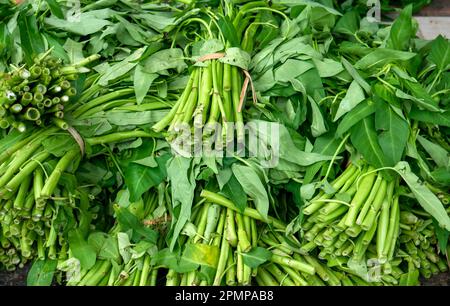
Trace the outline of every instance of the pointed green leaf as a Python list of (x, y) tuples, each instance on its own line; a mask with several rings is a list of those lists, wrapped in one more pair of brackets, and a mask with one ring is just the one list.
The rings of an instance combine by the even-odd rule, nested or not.
[(183, 253), (182, 258), (185, 260), (194, 264), (203, 265), (216, 268), (217, 267), (217, 263), (219, 256), (219, 249), (217, 246), (204, 244), (198, 244), (188, 243)]
[(156, 243), (158, 237), (158, 233), (151, 229), (144, 226), (142, 222), (132, 213), (126, 208), (120, 207), (116, 210), (117, 220), (121, 227), (122, 231), (126, 232), (131, 229), (132, 231), (132, 241), (136, 243), (142, 240), (150, 242), (154, 244)]
[(419, 178), (412, 172), (410, 167), (407, 162), (401, 161), (394, 167), (401, 176), (411, 190), (415, 197), (423, 208), (427, 212), (436, 219), (440, 227), (450, 231), (450, 218), (440, 200), (427, 188), (425, 184), (421, 182)]
[(434, 143), (419, 135), (418, 134), (417, 139), (421, 145), (422, 145), (425, 150), (432, 158), (438, 167), (450, 167), (450, 160), (449, 153), (443, 148), (437, 144)]
[(414, 38), (415, 34), (413, 30), (412, 17), (412, 3), (403, 9), (399, 16), (394, 22), (391, 27), (389, 37), (387, 44), (388, 48), (399, 50), (405, 50), (409, 47), (411, 38)]
[(33, 57), (37, 56), (45, 51), (45, 45), (44, 40), (39, 30), (37, 23), (36, 16), (34, 15), (26, 15), (24, 11), (17, 20), (17, 23), (20, 30), (20, 43), (26, 59), (29, 64), (33, 63)]
[(130, 201), (133, 202), (137, 201), (141, 196), (141, 195), (152, 187), (158, 185), (167, 177), (166, 164), (170, 157), (170, 154), (164, 154), (164, 155), (156, 157), (155, 160), (157, 164), (157, 167), (150, 167), (134, 162), (133, 162), (128, 165), (124, 174), (125, 176), (125, 182), (130, 192)]
[(440, 112), (435, 112), (423, 110), (419, 110), (418, 108), (412, 108), (412, 109), (409, 115), (410, 118), (416, 120), (423, 122), (430, 123), (443, 126), (450, 127), (450, 111)]
[(242, 213), (247, 206), (247, 195), (237, 179), (235, 175), (232, 175), (230, 179), (228, 181), (223, 187), (222, 191), (220, 192), (222, 193), (232, 201)]
[(54, 274), (56, 270), (57, 264), (57, 260), (45, 259), (47, 260), (38, 260), (34, 262), (27, 275), (27, 286), (50, 286), (52, 283)]
[(385, 159), (386, 165), (393, 166), (398, 163), (401, 159), (407, 143), (409, 135), (409, 126), (407, 122), (396, 114), (388, 104), (384, 103), (380, 103), (376, 112), (376, 128), (383, 131), (378, 135), (378, 141), (383, 151)]
[(179, 213), (172, 224), (173, 232), (172, 240), (170, 244), (170, 249), (173, 250), (177, 241), (177, 239), (186, 222), (190, 219), (192, 205), (194, 197), (194, 192), (196, 185), (195, 177), (193, 169), (194, 161), (191, 159), (179, 156), (175, 156), (170, 160), (168, 161), (167, 170), (168, 178), (171, 184), (172, 202), (173, 207), (179, 209)]
[(262, 264), (268, 261), (272, 256), (272, 252), (271, 252), (264, 248), (260, 247), (253, 247), (249, 252), (243, 253), (242, 254), (244, 264), (252, 268), (256, 268)]
[(385, 162), (383, 152), (378, 142), (378, 140), (374, 125), (374, 119), (372, 115), (363, 119), (352, 127), (351, 132), (351, 142), (355, 147), (371, 165), (378, 168), (384, 166)]
[(218, 24), (221, 32), (226, 40), (230, 43), (231, 47), (240, 47), (239, 38), (238, 40), (237, 32), (233, 24), (228, 16), (221, 16), (218, 21)]
[(367, 99), (358, 105), (348, 113), (344, 117), (341, 122), (340, 122), (336, 131), (336, 136), (341, 137), (345, 133), (353, 126), (361, 120), (370, 115), (374, 113), (376, 109), (376, 105), (371, 99)]
[(429, 59), (442, 71), (444, 71), (450, 63), (450, 42), (447, 38), (446, 40), (442, 35), (440, 35), (433, 41)]
[(69, 231), (68, 238), (70, 249), (73, 255), (73, 257), (77, 258), (80, 262), (82, 269), (89, 269), (93, 267), (96, 261), (96, 251), (92, 246), (88, 244), (81, 233), (79, 229), (75, 229), (77, 230)]
[(233, 173), (237, 180), (240, 184), (245, 192), (254, 200), (256, 208), (263, 218), (266, 219), (268, 215), (269, 205), (269, 199), (265, 188), (258, 175), (252, 167), (247, 166), (236, 163), (232, 165), (232, 169)]
[(340, 103), (334, 119), (334, 121), (336, 121), (345, 114), (350, 111), (366, 98), (365, 97), (363, 90), (358, 83), (359, 82), (353, 81), (350, 85), (345, 96)]

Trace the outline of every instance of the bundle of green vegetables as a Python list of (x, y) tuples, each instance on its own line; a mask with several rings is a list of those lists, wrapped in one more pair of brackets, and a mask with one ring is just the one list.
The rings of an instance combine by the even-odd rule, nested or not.
[[(35, 258), (37, 254), (41, 260), (45, 258), (45, 249), (52, 247), (48, 258), (54, 258), (54, 253), (59, 250), (54, 244), (57, 238), (63, 242), (67, 240), (68, 230), (73, 228), (72, 224), (58, 228), (58, 224), (53, 221), (59, 218), (59, 210), (66, 210), (70, 214), (79, 209), (85, 213), (90, 209), (92, 199), (81, 198), (85, 201), (80, 204), (79, 175), (75, 175), (84, 153), (95, 155), (101, 154), (105, 149), (95, 147), (99, 145), (121, 143), (124, 150), (128, 139), (138, 141), (143, 137), (152, 137), (154, 134), (130, 124), (137, 113), (141, 118), (141, 125), (156, 122), (158, 117), (143, 117), (147, 110), (166, 108), (169, 104), (147, 95), (141, 105), (136, 105), (136, 100), (128, 98), (135, 93), (133, 89), (124, 88), (111, 92), (91, 91), (85, 90), (76, 103), (67, 107), (65, 120), (59, 119), (54, 126), (46, 126), (36, 130), (30, 129), (21, 133), (10, 129), (10, 133), (0, 141), (3, 150), (0, 158), (1, 168), (0, 190), (2, 218), (0, 222), (2, 233), (2, 250), (5, 266), (11, 269)], [(11, 255), (23, 253), (20, 261), (5, 256), (8, 251)], [(95, 81), (96, 75), (92, 75), (83, 85), (95, 87), (91, 81)], [(49, 243), (39, 237), (51, 233)], [(124, 114), (130, 116), (129, 121), (123, 121)], [(95, 123), (103, 128), (93, 130)], [(68, 256), (65, 249), (62, 256)], [(35, 250), (39, 245), (39, 255)], [(35, 227), (38, 235), (33, 232)], [(75, 223), (82, 222), (75, 219)], [(119, 117), (123, 120), (115, 119)]]
[[(412, 17), (413, 6), (407, 6), (392, 24), (374, 23), (366, 15), (362, 1), (227, 1), (88, 1), (83, 1), (78, 15), (56, 1), (29, 1), (17, 6), (1, 1), (0, 26), (0, 62), (3, 129), (0, 138), (0, 263), (9, 270), (36, 259), (29, 273), (28, 284), (50, 284), (55, 274), (58, 282), (76, 285), (417, 285), (420, 276), (427, 277), (446, 270), (444, 255), (448, 254), (449, 212), (449, 96), (450, 42), (441, 36), (430, 42), (416, 38), (417, 24)], [(242, 155), (184, 157), (171, 150), (172, 140), (200, 129), (232, 143), (252, 136), (252, 127), (264, 148), (254, 156)], [(266, 138), (268, 131), (257, 124), (273, 124), (278, 132), (275, 143)], [(268, 167), (267, 160), (275, 157), (276, 163)], [(89, 64), (89, 71), (79, 65)]]
[(67, 279), (67, 285), (86, 286), (106, 285), (111, 286), (141, 286), (156, 285), (159, 268), (152, 263), (152, 258), (156, 250), (156, 246), (165, 243), (162, 238), (170, 219), (164, 198), (164, 188), (157, 187), (151, 189), (144, 194), (139, 201), (131, 203), (127, 202), (126, 196), (127, 190), (118, 191), (117, 202), (113, 204), (117, 221), (108, 233), (96, 231), (89, 234), (87, 241), (90, 245), (95, 246), (94, 259), (88, 266), (74, 265), (78, 261), (75, 256), (59, 264), (61, 269), (68, 271), (72, 277)]
[(59, 126), (64, 125), (62, 120), (64, 116), (64, 108), (77, 93), (71, 81), (77, 80), (80, 68), (99, 58), (96, 54), (78, 63), (68, 66), (63, 67), (60, 59), (49, 57), (51, 50), (34, 59), (34, 64), (30, 66), (13, 67), (13, 70), (6, 74), (2, 75), (2, 81), (0, 84), (0, 113), (1, 115), (0, 128), (7, 129), (11, 126), (23, 133), (27, 128), (27, 125), (34, 124), (38, 126), (44, 125), (55, 124)]
[[(425, 249), (436, 264), (440, 261), (436, 253), (437, 242), (432, 230), (425, 230), (428, 226), (432, 226), (432, 221), (420, 222), (418, 218), (406, 208), (402, 197), (400, 197), (397, 178), (387, 182), (382, 173), (377, 173), (369, 166), (363, 166), (359, 169), (351, 164), (331, 185), (335, 192), (331, 193), (322, 192), (310, 200), (309, 204), (304, 208), (303, 212), (306, 216), (302, 227), (305, 241), (301, 249), (304, 253), (308, 253), (319, 247), (318, 258), (329, 260), (340, 256), (349, 258), (348, 267), (356, 263), (369, 260), (376, 261), (382, 267), (385, 277), (393, 272), (391, 263), (396, 260), (400, 253), (398, 246), (401, 242), (410, 241), (407, 246), (419, 245)], [(422, 229), (429, 234), (426, 239), (421, 235)], [(416, 238), (410, 237), (412, 233), (416, 234)], [(430, 273), (421, 275), (429, 277)], [(372, 248), (373, 251), (366, 252)], [(417, 268), (421, 267), (420, 263)]]
[(256, 95), (251, 77), (249, 73), (250, 54), (253, 50), (254, 44), (252, 37), (258, 29), (261, 12), (273, 10), (265, 1), (254, 1), (244, 4), (238, 11), (230, 5), (226, 6), (224, 12), (215, 12), (209, 9), (202, 11), (195, 17), (184, 20), (177, 29), (175, 35), (179, 32), (183, 32), (193, 23), (198, 23), (201, 27), (194, 38), (183, 42), (188, 47), (192, 47), (191, 57), (194, 62), (187, 85), (176, 103), (166, 117), (153, 126), (154, 131), (160, 132), (167, 128), (170, 141), (177, 134), (194, 132), (200, 130), (203, 136), (215, 133), (220, 134), (230, 143), (236, 137), (239, 144), (244, 142), (244, 125), (243, 114), (247, 89), (251, 89), (254, 103), (256, 100)]

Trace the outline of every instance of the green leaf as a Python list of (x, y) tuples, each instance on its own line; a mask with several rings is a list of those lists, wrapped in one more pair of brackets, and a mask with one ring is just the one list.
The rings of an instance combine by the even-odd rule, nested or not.
[(450, 185), (450, 172), (448, 169), (448, 167), (440, 167), (442, 168), (438, 168), (431, 172), (431, 174), (430, 174), (435, 181), (443, 185)]
[(406, 61), (411, 60), (416, 54), (416, 53), (400, 51), (391, 49), (383, 48), (378, 48), (362, 58), (355, 64), (355, 68), (362, 70), (365, 70), (374, 68), (378, 68), (387, 64), (392, 63)]
[(54, 275), (57, 265), (57, 260), (45, 259), (47, 260), (36, 260), (31, 267), (27, 275), (27, 286), (50, 286), (52, 283)]
[(367, 94), (371, 94), (371, 88), (369, 84), (363, 79), (359, 73), (352, 64), (342, 57), (341, 59), (343, 65), (347, 71), (352, 77), (355, 81), (357, 81), (359, 85), (363, 88), (366, 93)]
[(117, 233), (117, 243), (118, 251), (124, 262), (126, 264), (130, 261), (131, 257), (131, 253), (130, 248), (132, 245), (127, 234), (122, 232), (118, 232), (120, 233)]
[(433, 217), (433, 221), (434, 229), (435, 233), (438, 240), (438, 243), (439, 249), (442, 253), (447, 255), (448, 256), (450, 254), (447, 254), (447, 247), (449, 240), (450, 235), (450, 231), (444, 229), (440, 227), (437, 221)]
[(52, 55), (63, 60), (63, 61), (67, 63), (71, 61), (70, 60), (66, 52), (60, 42), (53, 36), (45, 32), (44, 36), (47, 41), (48, 45), (49, 48), (53, 48), (52, 51)]
[(261, 25), (262, 29), (256, 37), (255, 40), (260, 50), (265, 47), (274, 40), (278, 37), (280, 32), (278, 19), (271, 12), (267, 11), (262, 11), (260, 14), (261, 18), (260, 22), (262, 23)]
[(357, 275), (367, 281), (369, 279), (367, 279), (369, 275), (366, 261), (363, 259), (357, 259), (353, 256), (348, 260), (347, 264), (348, 268), (353, 274)]
[(109, 259), (114, 260), (118, 263), (120, 256), (117, 239), (114, 237), (102, 232), (96, 232), (91, 234), (88, 238), (88, 242), (95, 250), (97, 254), (99, 259)]
[(353, 10), (346, 13), (337, 21), (336, 25), (333, 30), (334, 32), (351, 35), (352, 36), (357, 32), (359, 28), (358, 23), (359, 16), (357, 12)]
[(403, 274), (400, 276), (399, 285), (402, 286), (417, 286), (420, 284), (419, 279), (420, 275), (420, 271), (414, 267), (413, 269), (408, 270), (408, 272)]
[(170, 154), (164, 154), (164, 155), (156, 157), (155, 160), (157, 164), (157, 167), (150, 167), (134, 162), (130, 163), (127, 167), (124, 176), (125, 182), (130, 192), (130, 201), (133, 202), (137, 201), (141, 196), (141, 195), (152, 187), (160, 184), (167, 176), (166, 163), (170, 159)]
[(127, 208), (130, 204), (130, 194), (128, 189), (123, 189), (118, 192), (114, 201), (114, 203), (118, 204), (121, 207)]
[(336, 133), (336, 137), (341, 137), (345, 133), (353, 126), (361, 120), (368, 116), (372, 114), (376, 111), (376, 105), (371, 99), (367, 99), (359, 104), (353, 109), (348, 113), (347, 113), (339, 124)]
[(79, 20), (73, 20), (69, 22), (65, 19), (61, 19), (54, 17), (45, 18), (45, 23), (52, 27), (82, 36), (90, 35), (100, 31), (105, 27), (112, 24), (107, 20), (100, 18), (103, 16), (96, 17), (95, 15), (94, 17), (95, 11), (90, 11), (91, 14), (83, 13), (79, 16)]
[(226, 40), (230, 43), (231, 47), (240, 47), (240, 45), (239, 40), (237, 35), (237, 31), (233, 25), (233, 24), (230, 19), (229, 16), (225, 15), (226, 16), (220, 16), (218, 23), (220, 30)]
[(415, 197), (423, 208), (427, 212), (436, 219), (440, 227), (450, 231), (450, 218), (445, 209), (440, 201), (420, 180), (411, 170), (409, 164), (403, 161), (398, 163), (395, 167), (397, 171), (401, 176), (413, 193)]
[(316, 102), (322, 100), (325, 96), (324, 86), (321, 78), (317, 69), (310, 69), (296, 78), (303, 86), (306, 90), (306, 94), (312, 98)]
[(220, 171), (216, 175), (217, 182), (220, 190), (222, 190), (222, 189), (229, 180), (233, 174), (232, 173), (231, 167), (224, 167), (221, 169), (218, 170)]
[(133, 163), (135, 163), (148, 167), (157, 167), (158, 165), (157, 161), (156, 160), (154, 155), (146, 157), (145, 158), (133, 161)]
[(260, 247), (253, 247), (249, 252), (243, 253), (242, 254), (244, 264), (252, 268), (256, 268), (262, 264), (268, 261), (272, 256), (272, 252), (271, 252), (264, 248)]
[[(109, 111), (104, 114), (109, 123), (113, 125), (120, 126), (129, 126), (149, 124), (155, 123), (162, 119), (169, 111), (165, 109), (163, 110), (139, 111), (138, 112), (118, 111)], [(155, 132), (154, 135), (158, 136)]]
[(201, 244), (188, 243), (185, 248), (182, 257), (185, 261), (200, 265), (204, 265), (215, 268), (217, 267), (217, 263), (219, 256), (220, 251), (218, 247), (213, 245)]
[(265, 220), (268, 216), (269, 204), (269, 199), (265, 188), (260, 178), (254, 169), (251, 167), (235, 163), (232, 166), (232, 170), (234, 175), (239, 183), (242, 187), (246, 194), (250, 196), (254, 200), (256, 209)]
[(137, 26), (123, 18), (118, 15), (115, 15), (116, 19), (124, 26), (130, 37), (131, 38), (142, 45), (146, 45), (145, 37), (147, 33)]
[(20, 30), (20, 43), (26, 60), (29, 64), (33, 64), (33, 58), (38, 55), (45, 51), (45, 45), (43, 37), (40, 33), (35, 15), (26, 15), (25, 12), (18, 16), (17, 23)]
[(244, 210), (247, 206), (247, 195), (245, 191), (236, 178), (236, 176), (232, 174), (230, 178), (227, 183), (223, 186), (223, 188), (221, 192), (222, 193), (232, 201), (241, 212), (245, 211)]
[(310, 0), (272, 0), (272, 3), (276, 4), (280, 4), (288, 6), (293, 7), (301, 5), (305, 5), (310, 7), (313, 8), (320, 8), (334, 15), (339, 15), (337, 16), (343, 15), (338, 11), (333, 8), (333, 7), (325, 5), (319, 2), (323, 2), (321, 1), (317, 1), (317, 2)]
[(76, 148), (77, 146), (76, 142), (74, 140), (71, 136), (62, 134), (64, 135), (56, 135), (45, 138), (45, 139), (42, 143), (43, 146), (46, 151), (57, 157), (61, 157), (70, 150)]
[(280, 82), (288, 82), (314, 67), (313, 63), (298, 60), (294, 59), (288, 59), (286, 62), (274, 70), (274, 75), (275, 81)]
[(170, 13), (166, 15), (162, 14), (164, 12), (153, 12), (149, 11), (144, 14), (140, 14), (139, 17), (143, 19), (143, 23), (147, 24), (149, 26), (153, 29), (160, 32), (164, 31), (167, 28), (176, 24), (177, 18), (171, 16)]
[[(394, 106), (396, 106), (400, 108), (400, 101), (396, 95), (394, 90), (384, 84), (378, 82), (374, 84), (373, 83), (372, 89), (375, 97), (380, 98), (380, 99), (385, 101)], [(374, 101), (378, 101), (379, 100), (374, 97)]]
[(397, 89), (396, 93), (397, 97), (408, 99), (414, 102), (419, 106), (428, 110), (437, 112), (440, 111), (438, 104), (433, 98), (425, 89), (421, 84), (409, 81), (410, 80), (402, 80), (403, 84), (411, 91), (412, 95), (405, 94), (405, 93), (398, 89)]
[(311, 133), (314, 137), (318, 137), (323, 134), (327, 132), (327, 129), (324, 118), (320, 109), (316, 102), (309, 96), (308, 95), (308, 99), (310, 103), (312, 112), (312, 116)]
[(251, 59), (250, 55), (246, 52), (240, 48), (232, 47), (233, 48), (228, 48), (225, 52), (225, 56), (219, 59), (220, 62), (239, 67), (240, 68), (246, 70), (248, 70), (250, 65)]
[(407, 50), (410, 45), (410, 39), (414, 38), (415, 34), (413, 30), (412, 17), (412, 5), (410, 4), (403, 9), (399, 16), (394, 22), (391, 27), (389, 37), (387, 43), (387, 47), (392, 49), (401, 50)]
[(142, 56), (146, 49), (145, 47), (138, 49), (130, 55), (120, 62), (116, 64), (111, 66), (99, 79), (98, 84), (102, 86), (107, 86), (108, 82), (116, 79), (122, 76), (128, 72), (132, 69), (137, 65), (137, 60)]
[(208, 284), (212, 284), (214, 280), (216, 273), (217, 270), (216, 267), (213, 267), (205, 265), (201, 265), (198, 274), (199, 279), (203, 281), (204, 279)]
[(192, 203), (194, 198), (194, 192), (196, 185), (195, 174), (192, 168), (194, 165), (194, 160), (179, 156), (174, 156), (167, 164), (167, 175), (171, 185), (172, 201), (172, 205), (174, 209), (180, 206), (178, 216), (173, 216), (176, 218), (176, 222), (172, 222), (174, 228), (172, 240), (170, 244), (170, 249), (173, 250), (178, 237), (186, 222), (190, 219)]
[(96, 252), (94, 248), (89, 244), (85, 240), (79, 229), (69, 231), (68, 236), (68, 240), (69, 244), (73, 257), (77, 258), (80, 262), (82, 269), (89, 269), (93, 267), (96, 261)]
[(439, 70), (444, 71), (450, 63), (450, 42), (441, 35), (440, 35), (433, 41), (429, 58), (436, 65)]
[(375, 130), (374, 123), (374, 119), (372, 115), (363, 119), (353, 126), (351, 130), (351, 142), (355, 147), (364, 157), (371, 165), (377, 168), (384, 166), (385, 162), (383, 152), (378, 142), (377, 134)]
[(419, 135), (418, 134), (417, 139), (421, 145), (422, 145), (425, 150), (432, 158), (438, 167), (450, 167), (450, 160), (449, 153), (445, 149), (438, 145), (434, 143)]
[(298, 148), (294, 141), (296, 135), (300, 135), (293, 130), (292, 135), (284, 125), (274, 123), (270, 123), (270, 129), (278, 130), (278, 137), (275, 139), (270, 139), (270, 137), (274, 138), (274, 135), (270, 135), (265, 127), (266, 122), (264, 121), (252, 120), (248, 125), (250, 131), (259, 138), (260, 144), (266, 147), (270, 147), (274, 150), (278, 145), (278, 154), (279, 158), (300, 166), (307, 166), (315, 163), (319, 161), (331, 160), (333, 156), (326, 156), (321, 154), (303, 151)]
[(412, 108), (411, 112), (409, 113), (409, 117), (414, 120), (417, 120), (423, 122), (430, 123), (443, 126), (450, 127), (450, 111), (440, 112), (435, 112), (423, 110), (419, 110), (418, 108)]
[(313, 58), (314, 65), (315, 65), (318, 71), (321, 78), (325, 78), (332, 77), (342, 72), (344, 69), (343, 65), (341, 63), (331, 59), (327, 58), (321, 60)]
[(141, 104), (145, 97), (153, 82), (158, 76), (158, 74), (154, 73), (147, 73), (142, 65), (137, 65), (135, 69), (133, 83), (135, 91), (136, 99), (137, 104)]
[(377, 130), (382, 130), (378, 137), (378, 141), (383, 151), (385, 159), (386, 165), (393, 166), (398, 163), (401, 159), (407, 143), (409, 135), (409, 126), (407, 122), (396, 114), (388, 104), (384, 103), (380, 104), (376, 112), (376, 118), (375, 123)]
[(161, 265), (170, 269), (174, 269), (178, 273), (185, 273), (190, 272), (196, 270), (200, 265), (187, 260), (183, 257), (179, 258), (181, 257), (175, 251), (171, 251), (168, 247), (159, 251), (155, 255), (152, 259), (152, 264), (157, 265)]
[(49, 7), (52, 14), (58, 18), (63, 19), (64, 17), (64, 15), (61, 8), (60, 4), (58, 4), (56, 0), (46, 0), (47, 3)]
[[(313, 148), (312, 153), (317, 153), (323, 155), (333, 156), (339, 146), (340, 142), (339, 138), (335, 137), (334, 133), (330, 132), (319, 137), (315, 139)], [(307, 184), (313, 181), (314, 177), (323, 165), (328, 163), (324, 161), (320, 161), (316, 163), (307, 167), (304, 178), (304, 184)]]
[(132, 231), (132, 238), (131, 236), (132, 241), (136, 243), (142, 240), (155, 244), (157, 242), (158, 234), (157, 232), (149, 228), (146, 228), (134, 214), (130, 212), (127, 208), (120, 207), (116, 209), (116, 214), (117, 220), (121, 227), (122, 231), (126, 232), (131, 229)]
[(70, 63), (76, 63), (84, 59), (83, 50), (84, 44), (79, 42), (77, 42), (69, 38), (68, 38), (63, 46), (64, 50), (66, 51), (69, 58)]
[(345, 114), (350, 111), (366, 98), (365, 97), (363, 90), (358, 83), (359, 82), (353, 81), (350, 85), (345, 96), (341, 102), (340, 103), (334, 119), (334, 121), (336, 121)]
[(20, 141), (29, 136), (25, 133), (20, 132), (16, 129), (15, 129), (9, 133), (5, 136), (3, 136), (0, 140), (0, 152), (3, 152), (16, 143)]
[(175, 69), (179, 73), (188, 67), (184, 61), (183, 50), (176, 48), (172, 48), (159, 51), (153, 54), (143, 61), (143, 65), (145, 66), (145, 72), (150, 73), (168, 74), (165, 72), (169, 69)]
[[(199, 57), (211, 54), (211, 53), (215, 53), (220, 52), (224, 50), (224, 45), (222, 41), (218, 39), (210, 39), (196, 43), (193, 47), (192, 54), (193, 59), (197, 59), (197, 55)], [(194, 64), (197, 66), (207, 67), (207, 64), (201, 62), (198, 62)]]

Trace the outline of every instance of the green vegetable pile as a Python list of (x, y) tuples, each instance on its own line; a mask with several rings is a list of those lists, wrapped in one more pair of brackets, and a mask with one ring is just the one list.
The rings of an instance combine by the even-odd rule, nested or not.
[[(448, 271), (450, 224), (450, 40), (440, 36), (430, 42), (417, 37), (418, 25), (411, 14), (430, 1), (400, 1), (403, 10), (392, 8), (390, 1), (382, 1), (381, 12), (399, 12), (395, 21), (378, 23), (369, 18), (366, 1), (298, 0), (250, 1), (246, 0), (100, 1), (82, 0), (79, 9), (57, 0), (15, 2), (0, 0), (0, 269), (11, 271), (31, 265), (27, 281), (28, 285), (111, 286), (257, 285), (261, 286), (418, 285), (422, 279)], [(180, 152), (180, 139), (185, 145)]]
[(95, 55), (71, 66), (62, 67), (60, 58), (51, 58), (47, 53), (35, 58), (35, 63), (29, 67), (26, 65), (18, 68), (14, 67), (14, 70), (6, 74), (2, 75), (1, 92), (1, 104), (0, 113), (2, 118), (0, 122), (0, 128), (7, 129), (11, 126), (23, 133), (27, 128), (27, 123), (33, 123), (38, 126), (47, 125), (50, 123), (54, 123), (63, 128), (64, 107), (77, 93), (76, 89), (71, 85), (70, 80), (75, 80), (78, 76), (78, 68), (99, 58)]

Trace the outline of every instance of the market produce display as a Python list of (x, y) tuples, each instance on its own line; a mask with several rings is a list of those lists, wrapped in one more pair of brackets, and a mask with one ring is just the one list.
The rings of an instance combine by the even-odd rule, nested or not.
[(420, 285), (420, 279), (448, 271), (450, 220), (450, 107), (450, 41), (441, 36), (430, 42), (417, 37), (418, 25), (411, 14), (429, 1), (398, 1), (393, 8), (391, 1), (382, 1), (381, 12), (399, 13), (393, 22), (376, 22), (370, 18), (366, 1), (240, 0), (127, 1), (80, 1), (78, 6), (57, 0), (19, 2), (0, 0), (0, 269), (11, 271), (31, 265), (27, 280), (28, 285), (109, 286), (285, 286)]

